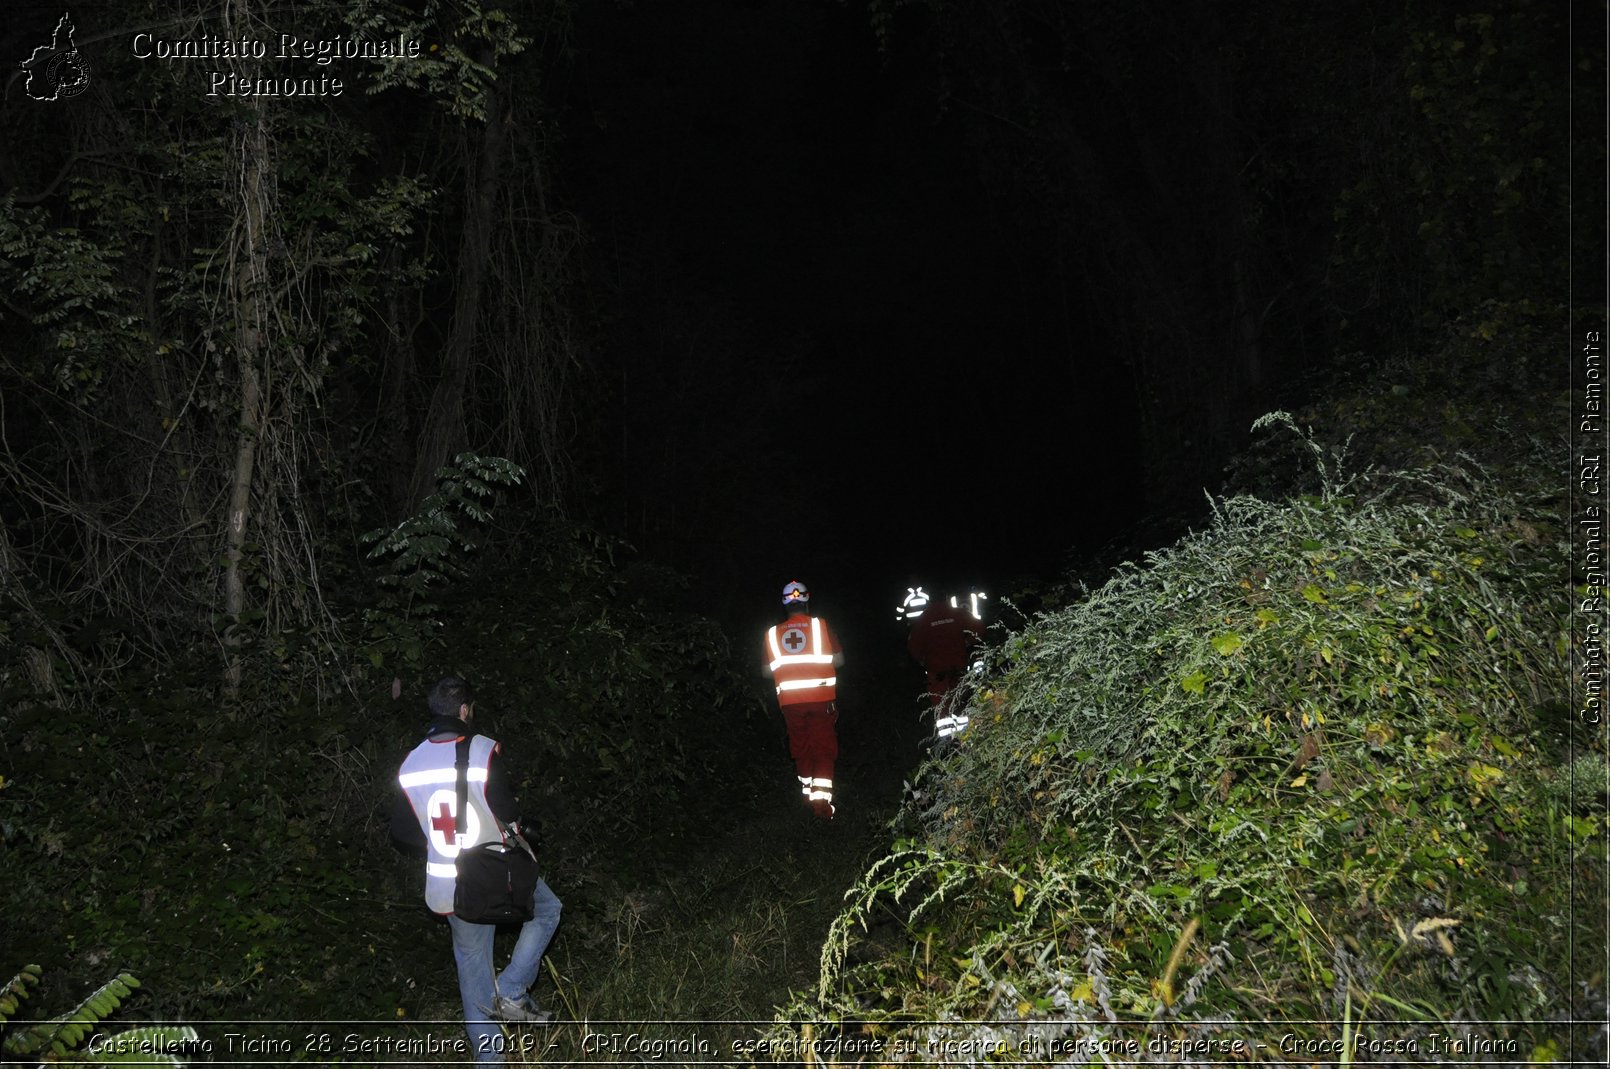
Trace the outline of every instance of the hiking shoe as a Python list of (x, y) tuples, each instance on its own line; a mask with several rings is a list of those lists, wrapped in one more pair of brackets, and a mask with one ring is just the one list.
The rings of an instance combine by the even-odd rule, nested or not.
[(535, 1024), (549, 1024), (553, 1018), (553, 1012), (542, 1010), (527, 998), (518, 1001), (499, 995), (494, 998), (493, 1014), (507, 1022)]

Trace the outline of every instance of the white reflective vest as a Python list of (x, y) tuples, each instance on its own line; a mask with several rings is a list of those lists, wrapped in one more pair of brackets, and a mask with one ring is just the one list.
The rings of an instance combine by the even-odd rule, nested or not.
[(828, 627), (821, 618), (797, 615), (768, 630), (766, 638), (769, 663), (780, 705), (784, 706), (806, 702), (832, 701), (836, 696), (835, 652)]
[(919, 586), (914, 588), (908, 587), (907, 594), (901, 604), (897, 607), (896, 620), (909, 622), (920, 617), (929, 603), (929, 595)]
[(463, 833), (456, 832), (457, 797), (455, 759), (458, 740), (451, 737), (435, 741), (428, 738), (407, 755), (399, 770), (398, 781), (427, 840), (425, 899), (429, 909), (440, 914), (452, 914), (456, 879), (455, 859), (462, 849), (502, 839), (502, 830), (485, 797), (490, 762), (497, 745), (493, 739), (477, 734), (471, 742), (466, 773), (467, 789), (467, 810)]

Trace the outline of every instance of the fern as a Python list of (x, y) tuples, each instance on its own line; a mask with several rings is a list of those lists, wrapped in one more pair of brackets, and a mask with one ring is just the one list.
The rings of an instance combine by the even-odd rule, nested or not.
[[(12, 1020), (20, 1007), (21, 1001), (29, 997), (30, 990), (39, 984), (42, 967), (35, 965), (27, 965), (0, 990), (0, 1033), (4, 1033), (8, 1022)], [(9, 1045), (3, 1049), (10, 1050)]]
[(94, 1050), (69, 1055), (59, 1060), (71, 1062), (90, 1062), (98, 1066), (118, 1064), (149, 1066), (186, 1066), (190, 1060), (179, 1052), (193, 1047), (199, 1041), (196, 1029), (186, 1026), (145, 1026), (114, 1034), (97, 1045)]
[(79, 1050), (140, 986), (137, 978), (126, 972), (120, 973), (89, 995), (67, 1014), (31, 1025), (14, 1023), (22, 1002), (38, 986), (43, 969), (37, 965), (25, 966), (0, 991), (0, 1051), (7, 1055), (42, 1055), (54, 1061), (102, 1064), (184, 1065), (188, 1062), (178, 1052), (199, 1039), (195, 1029), (185, 1026), (150, 1026), (131, 1029), (104, 1037), (88, 1050)]

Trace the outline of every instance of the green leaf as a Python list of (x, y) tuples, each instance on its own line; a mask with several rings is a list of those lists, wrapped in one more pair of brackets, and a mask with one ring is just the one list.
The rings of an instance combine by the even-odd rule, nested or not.
[(1323, 604), (1327, 602), (1327, 598), (1325, 592), (1320, 588), (1313, 584), (1308, 584), (1302, 589), (1301, 593), (1304, 598), (1310, 602), (1318, 604)]
[(1567, 836), (1575, 843), (1591, 838), (1598, 833), (1598, 822), (1592, 818), (1583, 819), (1571, 814), (1565, 814), (1562, 819)]
[(1200, 695), (1204, 693), (1207, 676), (1203, 673), (1197, 672), (1182, 679), (1180, 683), (1183, 690), (1187, 693)]
[(97, 1064), (116, 1064), (178, 1066), (188, 1064), (182, 1054), (156, 1053), (179, 1049), (184, 1044), (198, 1042), (198, 1034), (193, 1027), (149, 1026), (134, 1028), (114, 1035), (111, 1042), (96, 1054)]
[(1241, 635), (1236, 631), (1216, 636), (1211, 640), (1211, 644), (1221, 655), (1228, 656), (1234, 653), (1244, 645), (1244, 641)]

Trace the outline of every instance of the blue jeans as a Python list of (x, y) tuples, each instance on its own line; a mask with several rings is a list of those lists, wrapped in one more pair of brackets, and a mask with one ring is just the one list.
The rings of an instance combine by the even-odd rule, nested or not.
[(539, 879), (533, 895), (533, 918), (522, 925), (508, 965), (501, 973), (495, 972), (493, 951), (497, 925), (469, 923), (452, 915), (448, 917), (472, 1057), (478, 1062), (503, 1063), (502, 1028), (492, 1013), (494, 998), (498, 994), (515, 1001), (521, 1001), (540, 970), (541, 960), (559, 922), (562, 904), (544, 881)]

